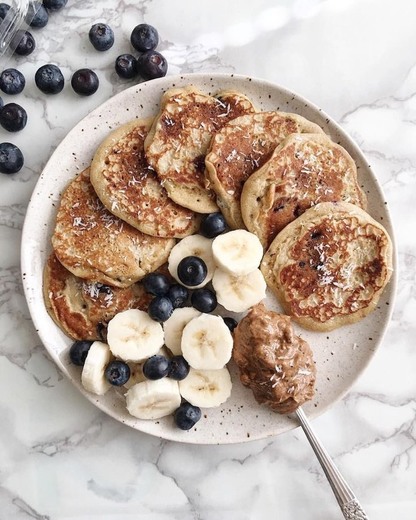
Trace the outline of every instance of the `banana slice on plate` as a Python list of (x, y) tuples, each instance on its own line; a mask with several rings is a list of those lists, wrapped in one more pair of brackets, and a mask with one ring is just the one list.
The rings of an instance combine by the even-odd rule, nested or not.
[(216, 370), (224, 367), (231, 357), (233, 345), (233, 338), (229, 329), (221, 317), (203, 313), (186, 324), (183, 330), (181, 345), (182, 354), (192, 368), (206, 370)]
[(239, 229), (222, 234), (216, 237), (213, 242), (212, 247), (213, 255), (216, 265), (233, 276), (241, 276), (249, 274), (258, 268), (261, 262), (263, 255), (263, 248), (261, 243), (257, 236), (243, 229)]
[(175, 308), (169, 319), (164, 323), (165, 344), (174, 355), (182, 355), (181, 345), (182, 335), (184, 327), (193, 319), (201, 315), (201, 313), (192, 307)]
[(218, 268), (215, 271), (212, 284), (216, 292), (217, 300), (224, 308), (230, 311), (239, 313), (247, 310), (258, 303), (266, 297), (266, 290), (267, 286), (263, 275), (259, 268), (246, 275), (237, 277), (230, 274), (222, 269)]
[(86, 390), (97, 395), (104, 395), (111, 386), (104, 374), (106, 366), (108, 365), (112, 358), (111, 352), (108, 345), (99, 341), (95, 341), (90, 347), (82, 370), (81, 379), (81, 383)]
[[(195, 289), (203, 287), (212, 279), (215, 268), (216, 267), (212, 253), (212, 244), (213, 240), (206, 238), (201, 235), (192, 235), (183, 239), (174, 246), (170, 253), (168, 261), (168, 269), (171, 275), (180, 283), (186, 287), (191, 289)], [(207, 267), (207, 275), (205, 279), (201, 284), (194, 286), (190, 286), (186, 285), (179, 279), (177, 271), (178, 266), (181, 260), (189, 256), (195, 256), (201, 258), (205, 263)]]
[(181, 396), (179, 390), (178, 382), (166, 377), (158, 380), (148, 380), (139, 383), (131, 387), (126, 394), (126, 405), (128, 410), (131, 415), (140, 419), (159, 419), (172, 413), (180, 406), (181, 400)]
[(125, 361), (139, 362), (157, 353), (164, 343), (164, 333), (161, 324), (151, 319), (146, 312), (136, 309), (130, 309), (119, 313), (108, 322), (107, 339), (111, 352), (117, 357)]
[(231, 378), (228, 369), (224, 368), (217, 370), (199, 370), (191, 368), (187, 377), (179, 382), (179, 391), (183, 398), (193, 405), (203, 408), (209, 408), (216, 407), (227, 401), (231, 394), (232, 384)]

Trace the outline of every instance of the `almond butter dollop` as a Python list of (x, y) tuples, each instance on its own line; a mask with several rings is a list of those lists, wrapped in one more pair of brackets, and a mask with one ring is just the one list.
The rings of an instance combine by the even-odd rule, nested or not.
[(316, 370), (311, 349), (305, 341), (295, 334), (290, 317), (276, 312), (267, 310), (263, 304), (259, 304), (251, 308), (249, 312), (240, 322), (235, 330), (233, 357), (240, 371), (240, 379), (243, 384), (251, 388), (258, 403), (265, 404), (277, 412), (284, 414), (294, 412), (298, 406), (313, 398)]

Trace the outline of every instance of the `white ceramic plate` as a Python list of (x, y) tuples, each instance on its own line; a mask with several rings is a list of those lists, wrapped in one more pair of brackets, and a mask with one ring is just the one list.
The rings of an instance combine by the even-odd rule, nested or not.
[[(236, 443), (276, 435), (298, 426), (294, 419), (274, 413), (256, 403), (250, 390), (240, 384), (234, 365), (229, 364), (234, 383), (231, 399), (220, 408), (203, 410), (203, 416), (194, 429), (184, 432), (175, 427), (171, 416), (155, 421), (138, 420), (127, 413), (122, 393), (111, 389), (105, 396), (99, 397), (85, 392), (80, 383), (80, 368), (69, 363), (68, 352), (71, 340), (61, 332), (48, 315), (44, 305), (42, 293), (42, 270), (51, 248), (50, 240), (61, 192), (70, 179), (89, 165), (96, 148), (112, 129), (132, 119), (156, 115), (162, 93), (169, 88), (192, 84), (208, 93), (231, 88), (246, 94), (260, 110), (280, 110), (299, 114), (318, 124), (337, 142), (346, 148), (355, 160), (358, 167), (359, 180), (368, 197), (370, 214), (392, 233), (391, 224), (385, 201), (377, 181), (361, 151), (339, 126), (317, 107), (299, 96), (274, 84), (242, 76), (215, 74), (209, 75), (193, 74), (155, 80), (134, 86), (113, 97), (78, 123), (57, 148), (44, 169), (32, 195), (27, 212), (22, 236), (22, 271), (25, 292), (32, 318), (42, 341), (59, 368), (90, 401), (110, 416), (136, 429), (162, 438), (184, 442), (207, 444)], [(396, 281), (395, 273), (376, 310), (361, 322), (329, 333), (316, 333), (297, 328), (298, 333), (311, 344), (317, 366), (317, 387), (315, 399), (303, 407), (311, 418), (321, 413), (345, 394), (370, 361), (381, 340), (391, 313)]]

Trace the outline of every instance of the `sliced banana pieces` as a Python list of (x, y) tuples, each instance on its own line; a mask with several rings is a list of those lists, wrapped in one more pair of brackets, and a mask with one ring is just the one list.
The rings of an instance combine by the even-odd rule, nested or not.
[(181, 355), (182, 353), (181, 345), (183, 328), (192, 320), (202, 314), (193, 307), (176, 308), (169, 319), (164, 323), (165, 344), (174, 355)]
[(202, 259), (205, 263), (207, 267), (207, 275), (204, 281), (200, 284), (196, 286), (185, 286), (192, 289), (200, 288), (206, 285), (212, 278), (216, 266), (214, 260), (212, 252), (212, 239), (209, 239), (200, 235), (192, 235), (183, 239), (174, 246), (170, 253), (168, 261), (168, 269), (170, 273), (176, 280), (184, 285), (178, 278), (177, 269), (180, 262), (183, 258), (190, 256), (196, 256)]
[(226, 325), (221, 317), (203, 313), (186, 324), (183, 330), (181, 344), (182, 354), (192, 368), (196, 369), (211, 370), (222, 369), (231, 358), (233, 343), (233, 338), (229, 329)]
[(126, 403), (128, 411), (131, 415), (140, 419), (159, 419), (174, 412), (180, 406), (181, 400), (181, 396), (179, 390), (178, 382), (168, 378), (164, 378), (157, 380), (148, 380), (139, 383), (130, 388), (126, 394)]
[(212, 249), (214, 260), (217, 266), (234, 276), (241, 276), (249, 274), (258, 268), (263, 256), (263, 248), (261, 243), (257, 236), (245, 230), (239, 229), (217, 236), (212, 243)]
[(90, 348), (83, 367), (81, 377), (81, 383), (86, 390), (97, 395), (104, 395), (111, 386), (105, 377), (104, 372), (106, 367), (112, 358), (111, 352), (107, 344), (99, 341), (95, 341)]
[(261, 271), (257, 269), (247, 275), (236, 277), (221, 269), (216, 269), (212, 282), (217, 297), (217, 301), (226, 309), (233, 312), (243, 312), (260, 302), (266, 295), (266, 283)]
[(119, 313), (108, 322), (107, 339), (111, 351), (113, 355), (125, 361), (139, 362), (157, 353), (164, 343), (164, 334), (162, 326), (157, 322), (151, 319), (146, 312), (136, 309), (130, 309)]
[(218, 406), (222, 404), (230, 397), (232, 385), (230, 374), (227, 368), (223, 368), (218, 370), (199, 370), (191, 368), (187, 377), (183, 380), (179, 382), (179, 389), (182, 396), (193, 405), (204, 408), (210, 408)]

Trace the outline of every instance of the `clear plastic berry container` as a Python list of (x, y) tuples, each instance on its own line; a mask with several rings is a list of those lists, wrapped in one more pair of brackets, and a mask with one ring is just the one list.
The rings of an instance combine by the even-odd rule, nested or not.
[(7, 5), (11, 7), (4, 14), (5, 14), (4, 18), (0, 18), (0, 60), (1, 64), (13, 53), (14, 48), (17, 44), (15, 36), (19, 30), (26, 29), (34, 14), (34, 8), (36, 4), (31, 0), (9, 0), (5, 2), (0, 2), (2, 6)]

